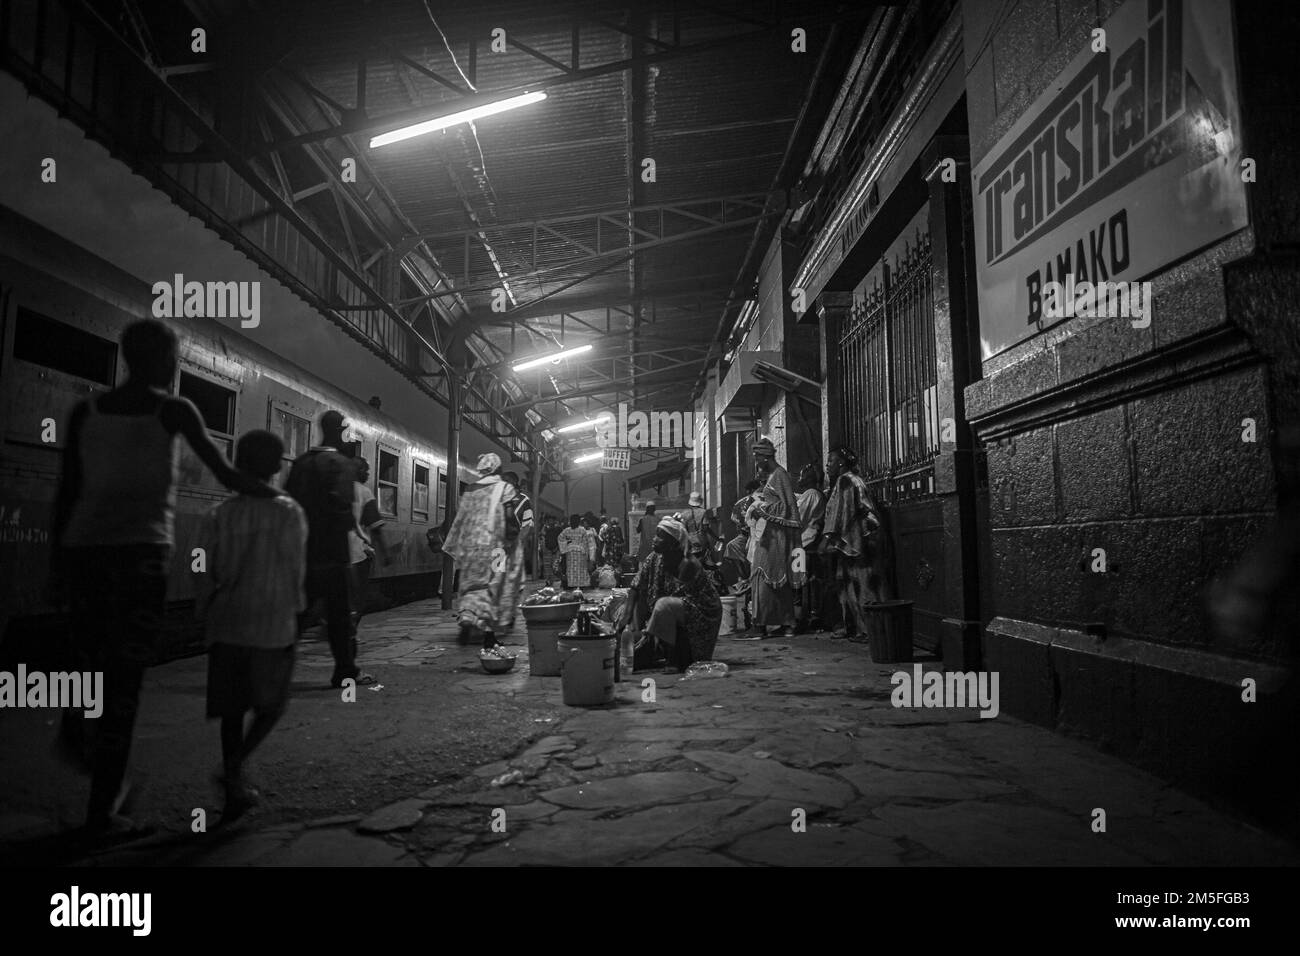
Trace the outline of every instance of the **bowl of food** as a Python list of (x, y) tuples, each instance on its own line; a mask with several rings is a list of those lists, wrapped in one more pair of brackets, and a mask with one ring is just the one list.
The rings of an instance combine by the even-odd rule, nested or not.
[(487, 673), (496, 674), (509, 672), (515, 666), (516, 656), (498, 648), (481, 650), (479, 656), (481, 664)]
[(584, 599), (580, 591), (560, 591), (550, 588), (544, 588), (525, 599), (522, 604), (522, 611), (527, 624), (567, 622), (573, 619)]

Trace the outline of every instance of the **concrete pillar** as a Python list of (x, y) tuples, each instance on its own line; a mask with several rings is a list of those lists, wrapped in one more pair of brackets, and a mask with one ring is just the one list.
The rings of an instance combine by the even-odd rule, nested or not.
[[(935, 492), (942, 505), (944, 586), (941, 605), (949, 615), (941, 624), (941, 648), (946, 669), (971, 670), (980, 666), (979, 564), (976, 543), (976, 462), (972, 431), (965, 419), (964, 388), (979, 376), (976, 346), (973, 248), (967, 229), (971, 203), (969, 143), (965, 136), (936, 136), (923, 153), (921, 167), (931, 195), (929, 204), (938, 417), (940, 421), (940, 449), (935, 462)], [(956, 162), (955, 181), (945, 181), (944, 172), (953, 169), (948, 159)]]

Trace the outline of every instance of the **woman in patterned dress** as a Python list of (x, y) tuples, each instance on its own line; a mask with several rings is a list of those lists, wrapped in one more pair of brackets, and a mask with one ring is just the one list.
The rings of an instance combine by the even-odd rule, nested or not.
[[(514, 605), (519, 593), (518, 580), (522, 571), (522, 550), (517, 522), (512, 528), (510, 519), (522, 519), (518, 490), (501, 476), (501, 461), (498, 455), (488, 453), (479, 457), (476, 467), (482, 477), (465, 492), (443, 547), (456, 563), (460, 584), (457, 611), (461, 642), (466, 643), (481, 638), (485, 649), (497, 646), (497, 633), (505, 630), (514, 615)], [(531, 512), (528, 508), (527, 520), (531, 525)]]
[(560, 552), (564, 559), (565, 575), (565, 588), (579, 588), (588, 586), (590, 582), (590, 572), (588, 562), (589, 543), (585, 528), (581, 527), (581, 517), (575, 514), (570, 516), (570, 526), (561, 533), (559, 538)]
[(694, 662), (711, 660), (716, 643), (722, 615), (718, 594), (699, 561), (688, 554), (689, 536), (683, 523), (675, 517), (665, 517), (659, 522), (650, 555), (645, 559), (629, 591), (629, 599), (618, 623), (620, 630), (626, 626), (634, 609), (639, 620), (645, 621), (645, 632), (665, 647), (668, 659), (678, 670), (684, 670)]

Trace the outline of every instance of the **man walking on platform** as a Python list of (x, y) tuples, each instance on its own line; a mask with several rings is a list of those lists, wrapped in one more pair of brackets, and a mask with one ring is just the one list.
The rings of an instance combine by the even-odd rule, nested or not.
[(330, 685), (338, 689), (346, 679), (354, 679), (357, 684), (373, 684), (376, 680), (370, 675), (362, 673), (355, 663), (356, 646), (351, 634), (351, 611), (349, 597), (349, 534), (354, 525), (353, 463), (340, 452), (347, 423), (339, 410), (328, 410), (320, 419), (322, 441), (295, 460), (284, 488), (301, 506), (308, 519), (307, 566), (306, 590), (309, 609), (318, 599), (324, 598), (326, 613), (326, 632), (335, 664)]
[(232, 467), (210, 438), (198, 409), (186, 398), (169, 394), (178, 368), (177, 335), (155, 319), (131, 323), (122, 336), (121, 347), (128, 371), (127, 381), (110, 392), (84, 400), (73, 411), (67, 427), (60, 485), (54, 505), (50, 597), (54, 604), (69, 602), (72, 646), (79, 671), (104, 673), (102, 716), (89, 722), (80, 709), (65, 711), (57, 746), (58, 754), (92, 779), (84, 834), (98, 840), (137, 836), (141, 832), (126, 816), (132, 794), (126, 775), (144, 670), (153, 660), (162, 631), (167, 583), (174, 550), (174, 518), (177, 488), (177, 435), (181, 437), (225, 487), (255, 496), (274, 497), (278, 492)]

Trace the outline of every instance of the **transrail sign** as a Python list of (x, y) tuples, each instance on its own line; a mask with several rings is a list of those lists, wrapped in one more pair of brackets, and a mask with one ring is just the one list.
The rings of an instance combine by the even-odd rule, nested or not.
[(605, 472), (612, 471), (630, 471), (630, 448), (604, 448), (600, 470)]
[(1050, 87), (1044, 91), (972, 172), (982, 358), (990, 357), (1060, 320), (1044, 314), (1044, 288), (1050, 283), (1135, 282), (1247, 225), (1232, 26), (1232, 5), (1210, 0), (1128, 0), (1103, 26)]

